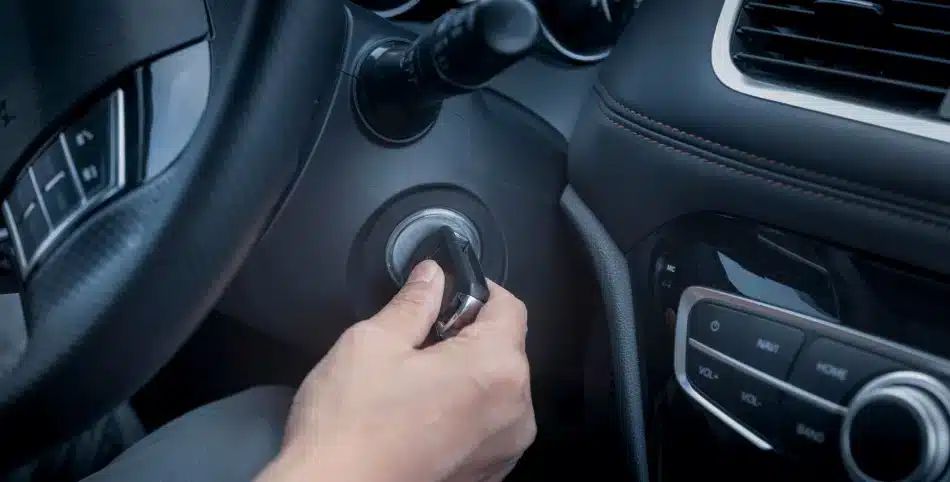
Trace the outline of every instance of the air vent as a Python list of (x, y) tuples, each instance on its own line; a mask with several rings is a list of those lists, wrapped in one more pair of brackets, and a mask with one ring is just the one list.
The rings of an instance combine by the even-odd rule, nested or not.
[(950, 119), (950, 100), (944, 102), (950, 87), (950, 0), (742, 0), (741, 9), (737, 18), (730, 52), (737, 68), (750, 77), (834, 97), (924, 117)]

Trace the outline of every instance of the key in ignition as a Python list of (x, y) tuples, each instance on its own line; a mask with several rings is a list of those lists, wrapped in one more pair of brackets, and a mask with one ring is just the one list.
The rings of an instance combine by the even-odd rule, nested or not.
[(404, 281), (413, 267), (424, 260), (431, 259), (441, 267), (445, 275), (444, 291), (439, 314), (428, 339), (426, 345), (440, 341), (454, 336), (466, 326), (473, 322), (481, 308), (489, 300), (489, 289), (478, 258), (469, 241), (448, 226), (442, 226), (423, 240), (413, 253), (402, 277)]

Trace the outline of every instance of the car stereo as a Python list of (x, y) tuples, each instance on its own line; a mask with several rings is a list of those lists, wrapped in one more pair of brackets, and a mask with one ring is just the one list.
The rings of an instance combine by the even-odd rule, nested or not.
[(927, 354), (807, 315), (708, 288), (689, 287), (682, 296), (676, 325), (675, 370), (678, 383), (699, 403), (762, 450), (775, 450), (819, 464), (834, 464), (838, 459), (856, 480), (937, 480), (946, 472), (950, 458), (948, 419), (950, 412), (950, 392), (941, 380), (950, 375), (950, 363)]
[(798, 235), (727, 216), (707, 214), (684, 218), (665, 227), (652, 238), (651, 260), (639, 264), (647, 270), (654, 304), (647, 333), (669, 332), (672, 346), (671, 357), (651, 348), (648, 362), (654, 373), (672, 359), (674, 384), (689, 397), (695, 407), (762, 452), (787, 460), (789, 467), (807, 467), (826, 479), (926, 481), (943, 480), (950, 470), (950, 361), (946, 360), (950, 333), (937, 317), (946, 311), (950, 284), (938, 276)]

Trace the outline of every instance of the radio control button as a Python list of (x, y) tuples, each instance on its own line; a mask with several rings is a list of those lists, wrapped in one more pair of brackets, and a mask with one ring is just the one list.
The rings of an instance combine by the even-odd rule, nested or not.
[(741, 372), (737, 371), (728, 390), (721, 403), (735, 418), (767, 440), (774, 439), (776, 429), (775, 425), (779, 399), (781, 393), (779, 389), (765, 382)]
[(795, 356), (804, 341), (805, 335), (801, 330), (748, 313), (706, 302), (700, 302), (691, 309), (689, 324), (689, 336), (699, 342), (734, 359), (770, 375), (784, 380)]
[(812, 404), (801, 400), (791, 395), (785, 394), (780, 406), (779, 441), (782, 451), (814, 465), (824, 467), (832, 467), (842, 473), (844, 468), (840, 462), (839, 449), (840, 433), (843, 417)]
[(820, 338), (805, 347), (795, 364), (788, 382), (802, 389), (834, 403), (845, 405), (847, 399), (863, 383), (873, 377), (887, 372), (900, 370), (902, 366), (893, 361), (838, 342), (824, 338)]
[(764, 439), (772, 439), (775, 434), (775, 417), (780, 395), (779, 389), (715, 358), (694, 347), (688, 347), (686, 361), (687, 369), (687, 377), (692, 386), (709, 400), (715, 403), (729, 416), (757, 433)]
[(686, 357), (686, 375), (690, 384), (709, 399), (717, 404), (722, 406), (722, 400), (728, 397), (736, 372), (733, 368), (693, 347), (688, 347)]

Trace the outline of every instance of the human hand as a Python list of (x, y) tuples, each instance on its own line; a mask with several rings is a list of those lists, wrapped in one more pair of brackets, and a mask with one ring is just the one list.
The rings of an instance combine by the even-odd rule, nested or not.
[(504, 289), (490, 282), (490, 297), (474, 322), (452, 338), (421, 350), (417, 348), (424, 340), (436, 318), (442, 295), (444, 275), (436, 263), (427, 260), (416, 267), (403, 289), (378, 314), (349, 328), (308, 376), (296, 395), (287, 426), (282, 453), (260, 477), (258, 481), (287, 482), (292, 480), (354, 482), (501, 481), (535, 438), (536, 428), (530, 390), (528, 362), (525, 354), (526, 312), (524, 304)]

